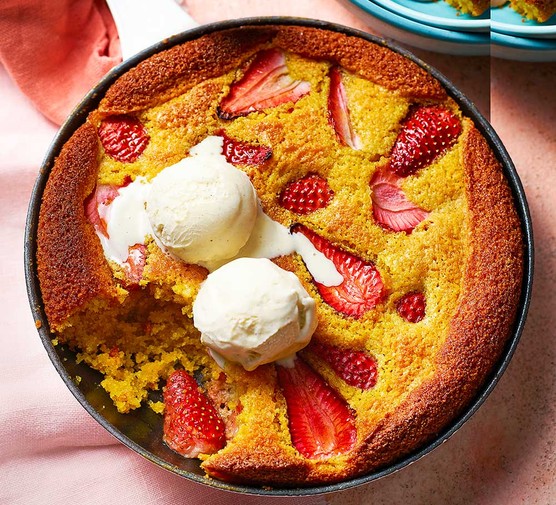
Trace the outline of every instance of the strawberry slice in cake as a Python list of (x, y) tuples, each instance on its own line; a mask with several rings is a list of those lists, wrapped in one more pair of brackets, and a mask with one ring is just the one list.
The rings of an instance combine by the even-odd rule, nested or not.
[(355, 424), (354, 414), (346, 402), (317, 374), (300, 358), (296, 358), (291, 366), (277, 366), (278, 381), (286, 400), (288, 413), (289, 427), (293, 444), (300, 453), (311, 459), (324, 459), (347, 452), (354, 447), (357, 435)]
[(316, 249), (332, 262), (343, 279), (340, 284), (329, 286), (317, 281), (315, 284), (324, 301), (340, 313), (357, 319), (383, 301), (385, 294), (384, 284), (376, 267), (372, 262), (363, 260), (336, 246), (303, 225), (297, 224), (291, 228), (292, 234), (300, 233), (310, 240)]
[(286, 58), (283, 52), (276, 49), (270, 49), (259, 52), (241, 79), (232, 85), (229, 93), (222, 101), (218, 109), (218, 116), (223, 119), (231, 119), (248, 114), (255, 111), (260, 111), (290, 102), (296, 102), (311, 91), (309, 82), (291, 79), (286, 63)]
[(202, 454), (212, 454), (222, 448), (225, 444), (225, 425), (206, 395), (201, 390), (193, 378), (183, 370), (177, 370), (169, 376), (164, 389), (164, 401), (165, 405), (164, 422), (164, 441), (171, 448), (183, 456), (192, 458)]
[(415, 174), (419, 169), (427, 166), (444, 153), (455, 143), (461, 132), (461, 121), (448, 109), (437, 106), (429, 106), (415, 108), (406, 119), (398, 136), (391, 154), (390, 168), (397, 176), (404, 177)]
[(279, 202), (282, 207), (300, 215), (305, 215), (326, 207), (333, 198), (334, 193), (330, 188), (326, 180), (317, 174), (308, 174), (300, 179), (290, 182), (281, 193), (279, 198)]
[(400, 186), (402, 178), (391, 171), (389, 165), (378, 169), (370, 181), (373, 217), (378, 224), (384, 228), (397, 232), (402, 232), (411, 233), (415, 227), (428, 217), (429, 213), (408, 200)]
[(140, 120), (134, 117), (125, 115), (112, 116), (102, 121), (99, 128), (99, 138), (107, 154), (114, 159), (121, 162), (131, 163), (137, 160), (149, 144), (150, 137)]
[(330, 88), (328, 98), (328, 107), (329, 121), (333, 127), (339, 140), (342, 144), (350, 147), (354, 149), (361, 149), (361, 142), (352, 125), (345, 87), (342, 81), (342, 76), (341, 71), (336, 65), (330, 69), (329, 75), (330, 83)]

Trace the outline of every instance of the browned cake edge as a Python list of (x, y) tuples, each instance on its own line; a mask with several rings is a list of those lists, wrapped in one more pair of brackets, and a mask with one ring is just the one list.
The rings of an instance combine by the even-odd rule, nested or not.
[(470, 215), (469, 224), (471, 252), (466, 266), (460, 299), (447, 339), (436, 358), (437, 370), (434, 377), (409, 395), (405, 402), (369, 436), (358, 457), (358, 467), (368, 469), (381, 467), (414, 451), (437, 435), (456, 419), (475, 397), (499, 359), (510, 336), (519, 302), (523, 273), (523, 242), (519, 218), (515, 209), (510, 189), (499, 164), (482, 135), (473, 126), (467, 134), (463, 158), (466, 175), (466, 190)]
[(92, 226), (88, 222), (85, 216), (84, 201), (93, 190), (96, 184), (100, 151), (95, 127), (85, 123), (72, 136), (64, 146), (55, 162), (44, 191), (39, 216), (37, 243), (37, 269), (45, 311), (52, 331), (61, 325), (76, 311), (95, 298), (100, 297), (111, 297), (115, 295), (115, 286), (111, 270), (105, 259), (101, 245)]
[(443, 100), (447, 94), (438, 81), (415, 63), (387, 48), (359, 38), (315, 28), (295, 26), (262, 26), (237, 28), (207, 35), (164, 51), (140, 63), (117, 80), (110, 88), (101, 102), (97, 112), (102, 116), (138, 111), (181, 94), (203, 80), (221, 75), (234, 69), (244, 60), (270, 42), (275, 46), (309, 58), (331, 61), (388, 89), (397, 90), (401, 95), (419, 99)]
[(281, 26), (274, 43), (283, 49), (313, 59), (327, 60), (336, 63), (344, 68), (388, 89), (395, 90), (403, 96), (420, 99), (442, 100), (446, 98), (446, 93), (441, 84), (422, 68), (407, 58), (383, 46), (375, 44), (361, 38), (319, 29), (293, 26)]

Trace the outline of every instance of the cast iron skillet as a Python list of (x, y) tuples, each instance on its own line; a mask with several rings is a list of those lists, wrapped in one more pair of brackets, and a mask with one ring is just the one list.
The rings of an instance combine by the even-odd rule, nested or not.
[[(26, 224), (24, 252), (26, 281), (29, 299), (40, 337), (53, 364), (72, 393), (88, 412), (109, 432), (125, 445), (159, 466), (193, 481), (224, 490), (257, 495), (288, 496), (312, 495), (342, 490), (367, 483), (397, 471), (419, 459), (447, 440), (474, 414), (495, 386), (511, 359), (523, 329), (531, 295), (533, 272), (533, 242), (531, 218), (523, 188), (509, 155), (491, 126), (471, 102), (441, 74), (407, 51), (390, 42), (351, 28), (322, 21), (284, 17), (265, 17), (233, 20), (206, 25), (187, 31), (156, 44), (115, 68), (85, 96), (61, 128), (47, 153), (32, 193)], [(197, 460), (184, 459), (166, 447), (162, 440), (162, 419), (147, 406), (125, 415), (117, 412), (106, 392), (100, 387), (101, 375), (84, 364), (77, 364), (73, 353), (64, 346), (53, 346), (47, 320), (45, 316), (37, 274), (36, 255), (36, 242), (39, 211), (42, 196), (51, 168), (63, 145), (80, 125), (84, 123), (89, 112), (95, 109), (108, 88), (116, 79), (141, 61), (156, 53), (178, 44), (195, 39), (206, 34), (247, 25), (278, 25), (297, 25), (319, 28), (359, 37), (386, 47), (408, 58), (423, 68), (442, 83), (451, 97), (458, 103), (464, 113), (473, 120), (504, 167), (504, 172), (510, 185), (520, 219), (525, 244), (523, 288), (512, 334), (501, 358), (471, 405), (450, 425), (445, 428), (433, 441), (396, 463), (367, 475), (334, 484), (292, 489), (271, 489), (229, 484), (213, 479), (206, 479)], [(151, 394), (151, 399), (160, 400), (160, 393)]]

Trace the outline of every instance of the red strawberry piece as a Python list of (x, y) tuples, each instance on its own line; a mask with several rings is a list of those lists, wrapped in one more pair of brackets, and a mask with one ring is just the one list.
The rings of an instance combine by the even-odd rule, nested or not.
[[(243, 405), (234, 398), (231, 391), (230, 385), (227, 384), (227, 377), (225, 373), (221, 372), (216, 380), (212, 380), (207, 384), (206, 391), (207, 396), (215, 406), (226, 427), (226, 438), (231, 439), (236, 434), (239, 427), (237, 421), (237, 416), (243, 411)], [(230, 408), (230, 404), (235, 404), (235, 408)]]
[(118, 195), (119, 186), (110, 185), (100, 185), (95, 188), (95, 191), (88, 196), (84, 203), (85, 213), (87, 219), (94, 227), (97, 232), (102, 234), (108, 238), (106, 218), (107, 208)]
[(381, 302), (385, 295), (385, 289), (379, 273), (373, 262), (363, 260), (335, 246), (303, 225), (297, 224), (292, 226), (291, 233), (301, 233), (310, 240), (314, 247), (332, 261), (343, 279), (342, 283), (336, 286), (327, 286), (316, 281), (314, 283), (324, 301), (336, 310), (346, 315), (358, 318)]
[(214, 406), (200, 389), (193, 377), (183, 370), (176, 370), (169, 377), (163, 393), (165, 406), (164, 417), (163, 440), (171, 449), (186, 457), (196, 457), (200, 454), (212, 454), (224, 447), (226, 441), (224, 423), (218, 415)]
[(281, 206), (291, 211), (301, 215), (305, 215), (327, 206), (335, 193), (329, 187), (326, 180), (316, 174), (308, 174), (307, 176), (289, 183), (280, 194), (279, 201)]
[(367, 390), (375, 386), (377, 381), (377, 362), (371, 355), (364, 351), (346, 349), (321, 343), (313, 340), (309, 349), (326, 362), (327, 362), (340, 378), (341, 378), (348, 384), (363, 390)]
[(141, 280), (146, 262), (147, 250), (145, 244), (136, 244), (128, 248), (128, 256), (123, 266), (127, 276), (127, 288), (138, 287)]
[(219, 135), (223, 137), (223, 153), (229, 163), (243, 165), (257, 166), (262, 164), (272, 156), (272, 149), (266, 146), (253, 144), (236, 140), (231, 138), (222, 132)]
[(360, 140), (353, 128), (350, 118), (350, 114), (347, 102), (347, 96), (345, 87), (342, 81), (342, 74), (338, 67), (336, 66), (330, 68), (329, 76), (330, 82), (330, 87), (328, 99), (328, 115), (330, 124), (334, 127), (337, 137), (341, 143), (354, 149), (360, 149)]
[(98, 185), (92, 194), (88, 196), (84, 203), (86, 219), (94, 226), (96, 231), (109, 239), (106, 220), (108, 207), (119, 194), (119, 189), (130, 184), (132, 180), (130, 176), (126, 175), (121, 186), (111, 185)]
[(411, 292), (404, 295), (396, 301), (396, 309), (399, 315), (408, 322), (416, 323), (422, 320), (425, 315), (426, 303), (424, 294), (420, 292)]
[(146, 148), (149, 142), (150, 138), (142, 123), (136, 118), (125, 115), (117, 115), (104, 119), (101, 123), (98, 132), (100, 139), (105, 151), (109, 156), (118, 161), (130, 163), (136, 161)]
[(407, 199), (403, 191), (399, 185), (402, 178), (388, 170), (388, 165), (378, 169), (372, 177), (370, 185), (372, 190), (371, 195), (373, 206), (373, 216), (377, 223), (384, 228), (392, 231), (409, 233), (422, 221), (430, 214)]
[(393, 147), (390, 165), (392, 170), (398, 175), (404, 177), (414, 174), (417, 170), (431, 163), (453, 145), (461, 132), (461, 121), (449, 110), (439, 106), (428, 106), (414, 109), (405, 121)]
[(125, 175), (124, 179), (123, 180), (122, 185), (119, 187), (125, 187), (132, 183), (133, 181), (133, 180), (130, 175)]
[(348, 404), (315, 372), (299, 358), (295, 358), (293, 367), (277, 366), (278, 381), (286, 401), (289, 427), (292, 443), (301, 454), (307, 458), (316, 459), (322, 459), (348, 452), (354, 446), (357, 436), (354, 415)]
[(146, 336), (151, 335), (152, 331), (153, 331), (154, 325), (151, 321), (147, 320), (143, 325), (143, 331)]
[(295, 102), (310, 92), (310, 83), (298, 80), (293, 80), (289, 74), (284, 53), (277, 49), (260, 50), (257, 54), (242, 78), (231, 86), (229, 94), (222, 100), (217, 112), (220, 119), (231, 119), (249, 114), (254, 111), (259, 111), (290, 102)]

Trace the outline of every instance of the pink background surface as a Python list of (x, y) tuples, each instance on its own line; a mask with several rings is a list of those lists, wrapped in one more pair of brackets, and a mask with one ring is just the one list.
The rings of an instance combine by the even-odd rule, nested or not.
[[(36, 332), (27, 301), (23, 271), (23, 233), (28, 201), (39, 166), (57, 127), (41, 116), (0, 66), (0, 220), (4, 239), (0, 254), (2, 328), (0, 362), (0, 504), (87, 504), (114, 503), (155, 504), (302, 503), (351, 504), (477, 505), (556, 504), (556, 400), (556, 311), (554, 305), (556, 278), (556, 132), (554, 125), (556, 106), (556, 63), (535, 64), (474, 57), (457, 57), (414, 50), (423, 59), (440, 70), (466, 94), (491, 121), (513, 159), (526, 191), (534, 223), (536, 250), (536, 266), (533, 299), (526, 327), (514, 358), (497, 387), (473, 418), (446, 443), (408, 468), (376, 482), (343, 492), (304, 499), (241, 497), (191, 483), (154, 466), (114, 440), (84, 410), (66, 388), (50, 362)], [(333, 0), (271, 0), (224, 2), (213, 0), (188, 0), (189, 10), (199, 24), (242, 16), (271, 15), (292, 15), (329, 20), (373, 31)]]

